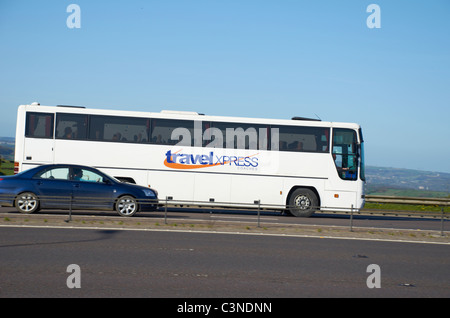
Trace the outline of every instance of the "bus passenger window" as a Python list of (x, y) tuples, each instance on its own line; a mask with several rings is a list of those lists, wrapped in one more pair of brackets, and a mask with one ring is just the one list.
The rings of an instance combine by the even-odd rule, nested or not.
[(45, 138), (53, 138), (54, 115), (49, 113), (26, 113), (26, 124), (25, 135), (26, 137)]
[(143, 118), (138, 118), (114, 116), (90, 116), (90, 135), (89, 139), (93, 140), (97, 140), (119, 142), (127, 142), (144, 143), (148, 142), (149, 119)]
[(151, 129), (150, 134), (150, 138), (151, 142), (156, 144), (173, 145), (179, 144), (180, 142), (184, 145), (189, 146), (194, 145), (191, 139), (194, 135), (194, 121), (186, 120), (159, 119), (158, 119), (152, 119)]
[(328, 142), (329, 128), (310, 127), (300, 126), (272, 126), (275, 128), (279, 129), (279, 151), (302, 152), (315, 152), (324, 153), (329, 152)]
[(58, 113), (56, 117), (56, 139), (72, 139), (83, 140), (87, 138), (87, 121), (88, 123), (87, 115), (71, 114), (66, 114)]

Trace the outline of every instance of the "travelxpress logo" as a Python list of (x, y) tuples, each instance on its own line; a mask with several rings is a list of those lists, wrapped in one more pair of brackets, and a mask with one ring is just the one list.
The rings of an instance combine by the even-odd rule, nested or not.
[(176, 169), (197, 169), (218, 166), (226, 166), (247, 167), (256, 168), (259, 164), (257, 154), (249, 156), (230, 156), (224, 155), (220, 156), (216, 155), (211, 151), (208, 155), (202, 154), (191, 154), (181, 153), (182, 149), (174, 153), (170, 150), (166, 153), (166, 157), (164, 161), (164, 165), (169, 168)]

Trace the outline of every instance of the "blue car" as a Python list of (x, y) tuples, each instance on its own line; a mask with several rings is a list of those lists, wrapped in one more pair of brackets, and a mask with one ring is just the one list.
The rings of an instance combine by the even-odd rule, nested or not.
[(32, 213), (42, 209), (56, 208), (63, 209), (87, 209), (116, 210), (120, 216), (131, 216), (140, 211), (156, 210), (158, 201), (157, 194), (155, 190), (141, 186), (122, 182), (94, 168), (78, 165), (54, 164), (52, 165), (44, 165), (24, 171), (14, 176), (0, 176), (0, 206), (14, 206), (20, 213)]

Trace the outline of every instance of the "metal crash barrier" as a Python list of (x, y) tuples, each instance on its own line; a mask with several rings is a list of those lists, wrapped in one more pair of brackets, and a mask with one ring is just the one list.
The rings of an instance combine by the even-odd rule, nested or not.
[[(353, 226), (354, 216), (377, 216), (423, 218), (432, 218), (441, 220), (441, 233), (443, 236), (444, 228), (444, 221), (450, 220), (450, 212), (445, 210), (450, 204), (450, 199), (394, 197), (380, 196), (366, 196), (366, 203), (389, 204), (410, 204), (428, 207), (421, 210), (400, 210), (378, 209), (358, 209), (351, 206), (347, 208), (325, 207), (310, 207), (316, 214), (349, 215), (349, 229), (353, 232)], [(215, 210), (216, 212), (233, 210), (236, 211), (249, 211), (256, 212), (257, 220), (257, 228), (261, 227), (261, 212), (264, 211), (276, 212), (281, 214), (287, 212), (290, 208), (299, 209), (299, 206), (289, 206), (283, 205), (265, 204), (259, 199), (253, 200), (253, 203), (237, 203), (209, 201), (198, 201), (176, 200), (171, 196), (167, 196), (163, 199), (156, 200), (152, 199), (144, 200), (140, 199), (135, 202), (140, 205), (155, 205), (156, 208), (164, 210), (164, 221), (167, 225), (168, 208), (174, 208), (191, 209), (195, 208)], [(112, 210), (117, 200), (95, 197), (89, 197), (77, 198), (73, 196), (40, 196), (37, 201), (46, 201), (47, 205), (50, 203), (60, 209), (69, 209), (68, 222), (72, 221), (72, 210)], [(0, 195), (0, 205), (5, 206), (12, 206), (16, 198), (11, 196)], [(428, 208), (434, 206), (434, 211)]]

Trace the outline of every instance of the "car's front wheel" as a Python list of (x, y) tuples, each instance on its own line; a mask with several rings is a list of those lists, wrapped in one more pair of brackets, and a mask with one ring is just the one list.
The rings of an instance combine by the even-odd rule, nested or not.
[(134, 215), (138, 210), (138, 205), (137, 201), (134, 197), (130, 196), (123, 196), (119, 198), (118, 199), (116, 203), (116, 209), (117, 213), (121, 216), (129, 217)]
[(34, 193), (30, 192), (25, 192), (18, 195), (15, 200), (15, 206), (17, 210), (21, 213), (25, 213), (30, 214), (37, 211), (39, 208), (39, 201), (37, 197)]

